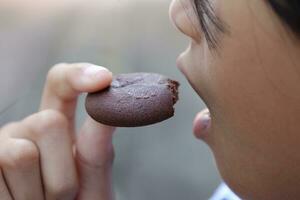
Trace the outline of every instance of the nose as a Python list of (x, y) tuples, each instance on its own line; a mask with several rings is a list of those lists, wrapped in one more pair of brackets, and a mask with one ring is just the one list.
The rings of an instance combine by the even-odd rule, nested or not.
[(170, 5), (169, 10), (169, 14), (170, 20), (179, 31), (196, 41), (199, 41), (199, 30), (198, 22), (194, 8), (191, 2), (191, 0), (173, 0)]

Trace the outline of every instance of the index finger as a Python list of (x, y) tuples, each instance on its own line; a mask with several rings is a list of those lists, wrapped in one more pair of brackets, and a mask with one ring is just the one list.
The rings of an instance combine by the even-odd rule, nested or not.
[(108, 87), (112, 80), (112, 73), (107, 69), (103, 67), (87, 63), (66, 64), (65, 63), (56, 65), (49, 71), (42, 98), (40, 108), (40, 110), (53, 109), (59, 111), (65, 115), (69, 121), (69, 122), (73, 123), (74, 119), (78, 95), (83, 92), (95, 92)]

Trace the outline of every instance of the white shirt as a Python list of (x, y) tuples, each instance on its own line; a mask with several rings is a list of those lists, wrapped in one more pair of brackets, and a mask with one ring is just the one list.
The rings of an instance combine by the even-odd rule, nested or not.
[(224, 184), (221, 184), (215, 192), (214, 195), (208, 200), (242, 200), (234, 194), (227, 185), (223, 183)]

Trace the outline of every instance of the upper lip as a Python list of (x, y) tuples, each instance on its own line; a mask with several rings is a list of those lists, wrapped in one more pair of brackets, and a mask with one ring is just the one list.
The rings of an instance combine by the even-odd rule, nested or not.
[(180, 71), (184, 74), (185, 74), (183, 68), (182, 64), (181, 59), (182, 54), (180, 54), (177, 59), (176, 61), (176, 65)]
[(185, 66), (184, 68), (182, 61), (182, 56), (183, 58), (184, 54), (188, 53), (186, 52), (189, 51), (191, 47), (191, 45), (189, 45), (186, 50), (179, 55), (176, 61), (176, 64), (179, 69), (185, 76), (186, 77), (187, 77), (187, 73), (185, 71)]
[(188, 75), (186, 71), (185, 72), (185, 68), (180, 60), (180, 59), (183, 54), (181, 54), (177, 59), (177, 66), (178, 68), (186, 78), (191, 86), (194, 90), (194, 92), (195, 90), (197, 94), (198, 93), (195, 86), (194, 85), (191, 80), (190, 80)]
[(187, 51), (189, 51), (192, 47), (193, 49), (193, 41), (192, 41), (188, 48), (183, 52), (180, 54), (176, 61), (177, 66), (178, 68), (188, 81), (191, 86), (193, 89), (204, 102), (205, 102), (205, 98), (203, 97), (203, 93), (197, 89), (195, 88), (197, 88), (193, 82), (191, 80), (186, 70), (187, 69), (186, 65), (185, 67), (182, 61), (182, 58)]

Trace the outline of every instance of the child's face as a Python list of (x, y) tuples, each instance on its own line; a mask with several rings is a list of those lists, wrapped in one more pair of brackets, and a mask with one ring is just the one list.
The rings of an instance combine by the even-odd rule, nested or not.
[(300, 194), (297, 194), (300, 183), (300, 87), (300, 44), (281, 22), (265, 1), (257, 0), (210, 0), (217, 16), (226, 24), (227, 32), (220, 35), (218, 48), (214, 50), (209, 49), (202, 30), (197, 27), (197, 18), (192, 7), (192, 0), (173, 0), (170, 9), (171, 19), (181, 32), (191, 38), (190, 47), (178, 58), (178, 66), (187, 78), (195, 90), (208, 106), (211, 114), (211, 126), (206, 133), (197, 133), (209, 146), (213, 152), (221, 174), (226, 182), (242, 197), (248, 199), (285, 199), (290, 195), (291, 199), (300, 198)]

